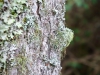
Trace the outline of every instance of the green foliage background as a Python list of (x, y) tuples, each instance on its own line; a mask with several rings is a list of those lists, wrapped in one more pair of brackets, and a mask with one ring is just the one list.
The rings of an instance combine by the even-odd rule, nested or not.
[(72, 29), (73, 31), (74, 29), (75, 37), (74, 35), (74, 40), (72, 41), (70, 46), (66, 49), (66, 54), (67, 54), (63, 60), (62, 61), (62, 68), (63, 66), (62, 72), (63, 74), (61, 75), (100, 75), (100, 1), (98, 0), (67, 0), (66, 3), (66, 16), (65, 14), (66, 22), (66, 26)]

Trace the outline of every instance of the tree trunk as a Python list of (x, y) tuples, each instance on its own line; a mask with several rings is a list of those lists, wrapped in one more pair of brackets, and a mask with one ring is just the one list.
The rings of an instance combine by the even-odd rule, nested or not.
[(60, 62), (61, 64), (61, 53), (64, 48), (69, 44), (72, 39), (73, 34), (71, 30), (69, 29), (64, 27), (64, 11), (65, 13), (64, 6), (65, 0), (23, 0), (3, 0), (5, 1), (1, 0), (3, 4), (0, 13), (0, 22), (2, 25), (6, 24), (5, 26), (9, 25), (8, 26), (8, 30), (6, 26), (5, 30), (1, 30), (0, 33), (6, 34), (5, 35), (5, 36), (0, 34), (1, 45), (0, 49), (0, 75), (60, 75), (61, 67)]

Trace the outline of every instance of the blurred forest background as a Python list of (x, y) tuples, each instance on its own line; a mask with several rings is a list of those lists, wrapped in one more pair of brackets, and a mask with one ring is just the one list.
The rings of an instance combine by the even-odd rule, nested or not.
[(65, 14), (66, 22), (66, 26), (74, 31), (75, 37), (74, 35), (74, 40), (72, 41), (70, 45), (66, 50), (66, 54), (67, 54), (62, 61), (62, 67), (63, 67), (62, 71), (62, 75), (100, 75), (100, 0), (67, 0), (66, 3), (66, 16)]

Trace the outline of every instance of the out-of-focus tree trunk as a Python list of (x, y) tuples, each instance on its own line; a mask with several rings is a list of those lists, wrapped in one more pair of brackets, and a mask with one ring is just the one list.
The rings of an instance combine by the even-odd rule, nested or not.
[[(18, 14), (16, 18), (15, 22), (21, 22), (22, 24), (22, 21), (26, 22), (27, 18), (27, 17), (31, 17), (29, 19), (29, 21), (27, 21), (28, 25), (26, 25), (26, 29), (24, 31), (23, 28), (19, 25), (18, 25), (21, 30), (23, 30), (22, 34), (13, 40), (8, 41), (6, 42), (5, 40), (3, 47), (1, 47), (2, 54), (3, 52), (6, 57), (6, 63), (3, 63), (3, 65), (5, 65), (2, 69), (2, 71), (0, 75), (60, 75), (61, 69), (60, 62), (61, 64), (61, 49), (63, 49), (61, 43), (62, 45), (64, 41), (63, 40), (64, 38), (62, 38), (64, 33), (63, 34), (64, 20), (64, 6), (65, 0), (27, 0), (26, 4), (23, 3), (23, 5), (26, 5), (30, 10), (30, 12), (27, 11), (19, 13)], [(12, 0), (4, 0), (5, 2), (3, 3), (7, 6), (10, 6), (14, 1)], [(65, 38), (71, 38), (70, 37), (70, 33), (69, 32), (70, 30), (68, 28), (68, 34), (66, 34)], [(69, 39), (65, 41), (67, 42), (66, 46), (68, 45), (70, 41), (68, 41)], [(5, 12), (11, 7), (8, 7), (7, 10), (5, 6), (5, 10), (2, 11), (6, 11)], [(14, 12), (20, 12), (18, 9)], [(28, 14), (32, 16), (26, 16), (28, 15)], [(20, 1), (20, 0), (17, 1), (21, 2)], [(31, 18), (32, 20), (32, 21), (30, 20)], [(24, 1), (26, 0), (21, 0)], [(68, 37), (66, 37), (67, 35)], [(33, 18), (35, 19), (32, 19)], [(32, 25), (34, 26), (31, 26)]]

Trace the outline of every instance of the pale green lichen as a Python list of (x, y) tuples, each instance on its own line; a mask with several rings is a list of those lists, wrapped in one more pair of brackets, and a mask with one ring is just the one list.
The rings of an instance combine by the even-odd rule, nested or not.
[[(7, 64), (6, 66), (7, 61), (9, 61), (10, 65), (11, 66), (18, 65), (16, 64), (23, 66), (21, 67), (23, 71), (24, 70), (24, 66), (26, 61), (26, 58), (24, 56), (18, 57), (16, 60), (14, 56), (15, 52), (16, 51), (13, 51), (17, 49), (13, 43), (14, 39), (16, 41), (15, 39), (25, 31), (26, 31), (28, 26), (30, 26), (30, 27), (34, 25), (34, 14), (33, 17), (30, 13), (29, 15), (30, 12), (29, 7), (28, 8), (26, 0), (12, 0), (12, 2), (8, 5), (10, 6), (5, 7), (8, 9), (4, 10), (3, 4), (1, 7), (0, 5), (0, 10), (3, 10), (1, 11), (0, 12), (0, 72), (2, 68), (3, 69), (6, 69)], [(18, 20), (18, 18), (20, 15), (21, 14), (25, 14), (23, 13), (27, 13), (29, 14), (25, 15), (26, 16), (21, 19), (23, 20)], [(9, 46), (9, 42), (12, 42), (12, 46), (8, 47)], [(10, 56), (11, 57), (8, 57), (8, 53)], [(2, 1), (0, 0), (0, 4)]]
[[(37, 45), (41, 44), (41, 40), (40, 39), (42, 34), (41, 33), (40, 27), (34, 22), (35, 20), (34, 15), (30, 14), (29, 6), (27, 6), (26, 0), (12, 0), (11, 4), (7, 7), (8, 9), (4, 11), (3, 12), (2, 14), (0, 10), (0, 47), (2, 47), (0, 51), (0, 70), (3, 66), (4, 70), (6, 67), (6, 63), (8, 59), (9, 61), (11, 66), (17, 65), (21, 66), (21, 68), (24, 72), (26, 68), (25, 67), (27, 59), (27, 57), (26, 59), (23, 55), (19, 55), (15, 60), (14, 54), (14, 50), (17, 49), (16, 45), (14, 44), (13, 43), (9, 50), (8, 46), (8, 42), (11, 41), (15, 40), (16, 41), (15, 39), (25, 31), (27, 31), (28, 27), (33, 27), (34, 31), (30, 37), (32, 40), (33, 41), (37, 43)], [(56, 33), (55, 38), (50, 38), (50, 45), (51, 43), (53, 47), (57, 50), (60, 49), (58, 50), (63, 50), (63, 48), (67, 47), (70, 43), (73, 38), (73, 33), (70, 29), (66, 28), (65, 27), (61, 21), (60, 23), (57, 30), (56, 29)], [(20, 15), (21, 14), (25, 14), (23, 13), (27, 13), (22, 19), (21, 21), (17, 20)], [(57, 64), (55, 63), (54, 63), (56, 59), (52, 59), (48, 61), (52, 64)], [(11, 55), (9, 59), (8, 58), (6, 53), (8, 52)], [(3, 9), (2, 5), (1, 7), (0, 5), (0, 9)], [(41, 2), (45, 0), (39, 0)], [(57, 13), (57, 11), (54, 11), (54, 13)], [(5, 48), (3, 48), (3, 45), (5, 45)], [(0, 2), (1, 4), (1, 0), (0, 0)], [(18, 61), (17, 62), (17, 63), (14, 62)]]
[[(3, 42), (8, 40), (8, 42), (11, 38), (12, 39), (17, 35), (18, 35), (22, 34), (23, 30), (20, 28), (23, 27), (24, 29), (23, 22), (20, 22), (16, 21), (18, 16), (19, 16), (19, 13), (23, 14), (22, 13), (26, 11), (24, 9), (25, 5), (22, 5), (27, 1), (25, 0), (20, 0), (22, 1), (18, 0), (15, 0), (13, 1), (12, 2), (9, 6), (5, 7), (8, 8), (4, 11), (3, 11), (4, 12), (0, 14), (0, 20), (1, 18), (0, 23), (0, 40)], [(1, 45), (3, 44), (2, 42)], [(3, 10), (3, 8), (1, 9)], [(8, 9), (10, 10), (7, 10)]]
[[(8, 63), (11, 68), (12, 66), (16, 65), (20, 66), (20, 69), (21, 67), (23, 74), (26, 69), (26, 65), (25, 67), (27, 60), (27, 58), (22, 55), (22, 54), (15, 58), (15, 55), (14, 55), (17, 48), (16, 43), (17, 38), (24, 32), (28, 33), (28, 28), (33, 28), (33, 32), (34, 30), (33, 34), (32, 32), (29, 38), (36, 43), (38, 44), (36, 45), (39, 45), (41, 41), (40, 40), (41, 36), (40, 38), (41, 34), (40, 27), (36, 24), (35, 20), (34, 15), (33, 16), (30, 12), (29, 6), (27, 6), (27, 4), (26, 0), (12, 0), (11, 4), (7, 7), (7, 10), (3, 11), (3, 12), (2, 14), (0, 10), (0, 48), (1, 46), (0, 53), (0, 73), (1, 71), (4, 72), (5, 70), (6, 68), (7, 70), (7, 65)], [(21, 19), (22, 20), (18, 20), (18, 18), (21, 14), (24, 15)], [(32, 41), (27, 40), (28, 43)], [(11, 46), (9, 48), (9, 44), (10, 42)], [(3, 10), (3, 6), (1, 9)], [(2, 71), (1, 69), (3, 69), (3, 71)], [(26, 38), (28, 38), (27, 36)], [(8, 56), (9, 54), (9, 58)], [(26, 13), (28, 14), (25, 14)]]
[(61, 21), (56, 32), (56, 35), (54, 39), (51, 39), (51, 42), (55, 49), (64, 50), (64, 48), (65, 48), (69, 45), (72, 40), (74, 36), (74, 34), (72, 30), (64, 26), (64, 25)]
[(22, 73), (24, 74), (26, 70), (27, 58), (25, 56), (21, 55), (19, 55), (16, 60), (17, 60), (17, 64), (21, 70)]
[[(58, 28), (55, 32), (55, 35), (52, 39), (52, 35), (50, 39), (50, 44), (52, 48), (54, 48), (55, 51), (64, 53), (66, 49), (66, 46), (67, 48), (72, 40), (73, 40), (74, 34), (72, 30), (64, 26), (65, 25), (61, 22), (60, 21)], [(45, 57), (42, 59), (46, 62), (49, 62), (51, 65), (56, 66), (60, 65), (60, 60), (59, 62), (57, 58), (54, 58), (58, 56), (55, 54), (52, 55), (54, 56), (49, 59), (46, 57)], [(61, 59), (63, 56), (63, 54), (61, 54)]]

